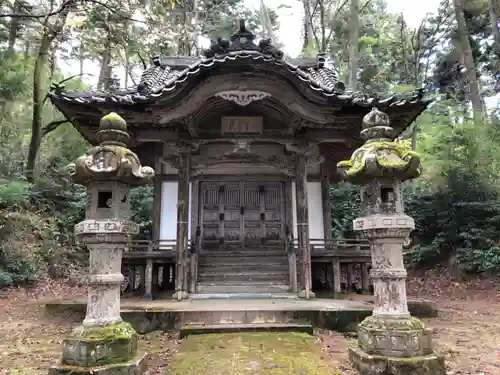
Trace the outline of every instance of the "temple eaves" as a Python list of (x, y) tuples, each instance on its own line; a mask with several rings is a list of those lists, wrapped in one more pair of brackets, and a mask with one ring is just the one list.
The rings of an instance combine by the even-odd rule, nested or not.
[[(423, 90), (394, 94), (376, 94), (348, 91), (338, 77), (335, 71), (327, 66), (324, 55), (320, 54), (314, 59), (287, 59), (268, 39), (255, 43), (256, 35), (247, 29), (245, 22), (241, 20), (238, 31), (227, 40), (220, 38), (201, 56), (176, 58), (156, 55), (152, 60), (152, 65), (143, 72), (139, 84), (132, 88), (103, 91), (99, 90), (84, 92), (67, 91), (63, 85), (53, 84), (49, 96), (53, 104), (70, 120), (83, 115), (88, 119), (84, 121), (93, 123), (107, 111), (119, 111), (125, 116), (129, 113), (142, 113), (145, 109), (162, 99), (162, 107), (170, 107), (183, 100), (189, 92), (201, 82), (212, 75), (245, 74), (246, 80), (250, 75), (259, 76), (263, 79), (273, 76), (291, 84), (291, 88), (300, 91), (301, 96), (331, 112), (335, 107), (355, 122), (356, 117), (361, 119), (374, 105), (386, 112), (392, 119), (398, 134), (414, 121), (431, 101), (425, 98)], [(132, 129), (136, 126), (133, 121), (129, 119)]]

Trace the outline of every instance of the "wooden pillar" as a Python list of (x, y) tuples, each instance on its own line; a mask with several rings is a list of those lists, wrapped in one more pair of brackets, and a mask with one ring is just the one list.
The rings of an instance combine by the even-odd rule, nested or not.
[(152, 222), (152, 240), (156, 242), (160, 240), (161, 209), (162, 201), (162, 182), (163, 182), (159, 176), (162, 170), (162, 165), (159, 158), (163, 155), (163, 143), (157, 143), (155, 153), (156, 158), (154, 187), (153, 188), (153, 199)]
[(177, 261), (176, 290), (174, 297), (178, 300), (187, 299), (187, 281), (189, 273), (188, 260), (188, 241), (189, 235), (188, 231), (189, 215), (189, 189), (190, 173), (191, 155), (189, 150), (185, 148), (180, 148), (178, 155), (178, 193), (177, 216), (177, 239), (176, 243)]
[(327, 246), (332, 246), (332, 218), (331, 205), (329, 193), (330, 182), (329, 173), (326, 169), (323, 162), (321, 165), (321, 181), (322, 201), (323, 221), (325, 242)]
[(145, 273), (145, 285), (144, 298), (150, 300), (154, 299), (153, 298), (152, 283), (153, 285), (153, 260), (151, 256), (151, 254), (153, 251), (153, 245), (151, 242), (148, 247), (148, 251), (149, 255), (146, 260)]
[(339, 257), (334, 256), (336, 257), (333, 257), (332, 265), (333, 273), (333, 280), (334, 296), (336, 297), (340, 297), (342, 291), (341, 290), (341, 273), (340, 262)]
[(190, 256), (190, 283), (189, 292), (194, 294), (197, 290), (197, 277), (198, 259), (198, 255), (201, 248), (201, 230), (200, 226), (196, 227), (194, 243)]
[(303, 153), (297, 153), (296, 176), (296, 193), (297, 229), (299, 249), (301, 257), (301, 289), (298, 296), (308, 299), (312, 296), (311, 286), (311, 252), (309, 240), (308, 213), (307, 188), (307, 156)]
[(152, 286), (152, 290), (154, 294), (157, 294), (159, 290), (159, 264), (155, 263), (153, 263), (153, 268), (152, 281), (153, 279)]
[(141, 265), (140, 267), (139, 265), (139, 276), (138, 291), (142, 293), (145, 293), (146, 277), (145, 278), (146, 272), (146, 267), (145, 265)]
[(355, 291), (353, 287), (354, 281), (354, 264), (352, 263), (348, 263), (347, 266), (347, 291), (351, 292)]
[(363, 294), (371, 294), (370, 289), (370, 282), (369, 273), (368, 268), (369, 270), (369, 264), (367, 263), (363, 263), (361, 267), (362, 275), (362, 290)]
[(137, 268), (135, 264), (133, 265), (131, 265), (131, 271), (132, 273), (130, 278), (130, 282), (131, 292), (133, 293), (136, 289), (136, 268)]
[(292, 191), (292, 181), (290, 177), (287, 177), (284, 188), (285, 192), (286, 212), (286, 217), (285, 234), (289, 267), (289, 276), (290, 290), (293, 294), (298, 292), (297, 269), (297, 257), (296, 250), (294, 245), (293, 226), (293, 214)]

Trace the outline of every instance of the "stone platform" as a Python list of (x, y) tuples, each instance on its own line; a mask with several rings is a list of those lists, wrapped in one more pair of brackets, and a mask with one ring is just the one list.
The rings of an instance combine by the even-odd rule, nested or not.
[[(139, 298), (123, 298), (121, 305), (121, 315), (124, 320), (132, 324), (138, 333), (146, 333), (158, 330), (178, 330), (186, 326), (203, 326), (227, 324), (239, 325), (286, 324), (306, 323), (316, 327), (329, 329), (344, 332), (352, 332), (356, 330), (358, 324), (372, 312), (373, 304), (368, 296), (361, 300), (337, 299), (318, 298), (309, 300), (286, 298), (280, 297), (263, 299), (249, 298), (230, 299), (222, 298), (202, 299), (194, 299), (179, 301), (164, 299), (149, 301)], [(48, 314), (54, 314), (69, 312), (84, 316), (86, 307), (85, 298), (69, 298), (63, 299), (40, 301)], [(419, 317), (432, 317), (437, 315), (437, 311), (432, 303), (425, 301), (409, 301), (411, 315)]]

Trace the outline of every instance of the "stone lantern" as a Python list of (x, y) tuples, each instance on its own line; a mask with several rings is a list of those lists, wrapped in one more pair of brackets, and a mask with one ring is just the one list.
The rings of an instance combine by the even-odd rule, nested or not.
[(144, 373), (146, 365), (144, 356), (137, 353), (137, 334), (130, 324), (123, 322), (120, 313), (120, 286), (124, 279), (121, 270), (122, 251), (127, 248), (132, 236), (139, 232), (139, 225), (130, 221), (130, 187), (144, 185), (150, 182), (154, 176), (154, 170), (149, 167), (142, 167), (136, 154), (129, 150), (126, 145), (129, 140), (126, 123), (117, 113), (110, 113), (101, 119), (97, 136), (100, 145), (93, 148), (67, 167), (74, 182), (88, 187), (86, 213), (86, 219), (75, 226), (75, 234), (79, 242), (85, 244), (89, 250), (90, 260), (88, 283), (88, 295), (86, 315), (82, 325), (74, 330), (68, 339), (64, 340), (61, 364), (50, 369), (49, 374), (118, 374), (137, 375)]
[(414, 220), (404, 213), (402, 182), (418, 177), (420, 173), (420, 159), (419, 155), (400, 143), (394, 142), (394, 131), (386, 114), (375, 108), (363, 118), (363, 128), (361, 135), (366, 141), (364, 145), (357, 149), (349, 160), (338, 163), (337, 168), (346, 180), (354, 184), (362, 185), (361, 216), (353, 221), (353, 228), (371, 242), (372, 270), (370, 275), (373, 281), (375, 305), (372, 316), (366, 318), (358, 327), (358, 346), (349, 350), (349, 357), (356, 370), (363, 375), (445, 375), (444, 358), (432, 353), (431, 331), (425, 327), (423, 322), (411, 316), (408, 310), (406, 292), (406, 272), (403, 261), (403, 245), (414, 226)]

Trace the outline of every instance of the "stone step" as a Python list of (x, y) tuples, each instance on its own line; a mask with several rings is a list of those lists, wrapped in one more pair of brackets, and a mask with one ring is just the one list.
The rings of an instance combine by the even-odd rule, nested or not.
[(270, 323), (266, 323), (262, 324), (231, 324), (209, 325), (189, 325), (181, 326), (180, 331), (180, 340), (190, 335), (221, 333), (250, 332), (297, 332), (306, 333), (312, 335), (313, 333), (313, 328), (311, 324), (289, 323), (278, 323), (274, 324)]
[(238, 263), (240, 264), (244, 262), (247, 263), (277, 263), (288, 264), (288, 258), (283, 255), (276, 255), (270, 256), (266, 255), (252, 256), (230, 255), (218, 256), (209, 256), (203, 255), (199, 257), (199, 264), (227, 263)]
[(210, 271), (199, 272), (198, 277), (199, 282), (210, 281), (218, 282), (231, 281), (240, 281), (244, 282), (261, 281), (280, 281), (285, 282), (289, 280), (288, 272), (265, 272), (264, 270), (252, 272), (244, 271), (223, 272), (219, 272), (216, 270)]
[(201, 294), (222, 293), (226, 294), (239, 293), (287, 293), (290, 289), (288, 283), (280, 282), (231, 282), (227, 281), (225, 282), (199, 282), (197, 286), (197, 293)]
[[(297, 320), (294, 315), (296, 312), (289, 310), (216, 310), (214, 311), (184, 311), (181, 316), (179, 324), (184, 325), (208, 325), (231, 324), (259, 324), (282, 323), (304, 323), (305, 321)], [(256, 309), (258, 306), (258, 301), (256, 301)]]
[(208, 300), (206, 299), (215, 300), (221, 300), (219, 299), (230, 300), (236, 299), (243, 300), (260, 300), (264, 299), (295, 300), (299, 299), (297, 293), (208, 293), (204, 294), (189, 294), (189, 300)]
[(288, 271), (289, 267), (287, 263), (247, 263), (235, 262), (231, 263), (206, 263), (198, 265), (198, 272), (203, 273), (206, 271), (230, 272), (239, 271), (248, 271), (252, 272), (257, 271), (266, 272), (277, 271), (281, 271), (283, 272)]
[(265, 249), (261, 250), (257, 250), (251, 249), (253, 250), (228, 250), (206, 251), (202, 250), (199, 254), (200, 258), (205, 257), (264, 257), (282, 257), (287, 259), (287, 255), (285, 250), (267, 250)]

